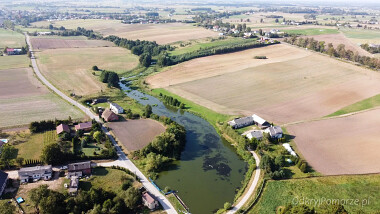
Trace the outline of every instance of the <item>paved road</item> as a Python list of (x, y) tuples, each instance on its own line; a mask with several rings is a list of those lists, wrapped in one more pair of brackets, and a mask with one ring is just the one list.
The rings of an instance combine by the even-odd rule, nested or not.
[(256, 187), (258, 183), (260, 177), (261, 169), (259, 168), (260, 160), (258, 156), (254, 151), (250, 151), (255, 159), (256, 165), (257, 167), (255, 171), (254, 179), (251, 185), (246, 193), (236, 206), (232, 207), (231, 210), (228, 211), (227, 214), (232, 214), (236, 212), (243, 207), (243, 205), (247, 203), (248, 202)]
[[(162, 205), (164, 210), (169, 214), (175, 214), (177, 213), (175, 209), (166, 197), (163, 196), (148, 180), (144, 175), (122, 151), (112, 136), (104, 126), (102, 126), (102, 129), (110, 139), (115, 147), (117, 151), (118, 156), (118, 160), (114, 161), (111, 166), (114, 165), (121, 166), (126, 168), (133, 172), (139, 177), (141, 182), (148, 191), (153, 194)], [(31, 52), (31, 60), (34, 71), (38, 77), (43, 83), (57, 94), (70, 103), (80, 109), (87, 115), (92, 119), (94, 119), (99, 122), (102, 123), (98, 116), (93, 113), (87, 108), (78, 102), (69, 97), (60, 91), (47, 80), (40, 72), (36, 62), (30, 41), (29, 36), (25, 34), (26, 36), (27, 43)]]

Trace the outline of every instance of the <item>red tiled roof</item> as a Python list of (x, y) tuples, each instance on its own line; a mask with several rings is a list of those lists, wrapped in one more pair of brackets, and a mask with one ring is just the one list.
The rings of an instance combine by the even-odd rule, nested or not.
[(143, 199), (149, 203), (151, 204), (155, 202), (155, 200), (152, 195), (148, 192), (144, 192), (142, 195)]
[(7, 51), (13, 52), (15, 50), (12, 48), (7, 48), (8, 49), (5, 51), (9, 52)]
[(60, 125), (56, 127), (57, 134), (59, 134), (63, 132), (64, 131), (68, 133), (70, 133), (70, 129), (68, 125), (64, 124), (60, 124)]
[(88, 129), (92, 127), (92, 123), (90, 120), (89, 122), (81, 123), (80, 123), (77, 125), (75, 125), (75, 129), (78, 130), (84, 129)]

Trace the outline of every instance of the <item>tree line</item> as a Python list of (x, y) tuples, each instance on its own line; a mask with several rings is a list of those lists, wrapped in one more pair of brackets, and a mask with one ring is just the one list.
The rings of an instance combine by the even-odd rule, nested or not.
[(361, 56), (358, 52), (354, 52), (350, 50), (346, 50), (344, 44), (339, 44), (335, 49), (331, 42), (326, 45), (324, 41), (319, 41), (312, 38), (304, 38), (293, 36), (290, 38), (285, 38), (284, 42), (286, 42), (303, 48), (307, 48), (315, 51), (327, 54), (332, 57), (336, 57), (354, 62), (359, 63), (373, 69), (380, 70), (380, 59), (372, 57), (365, 56)]
[(376, 45), (372, 46), (367, 43), (359, 45), (362, 46), (360, 47), (367, 51), (373, 54), (380, 53), (380, 45)]
[(180, 108), (180, 109), (184, 109), (185, 107), (184, 103), (183, 103), (177, 99), (167, 95), (165, 95), (161, 93), (159, 93), (159, 97), (162, 99), (165, 104)]
[(231, 45), (220, 47), (214, 47), (206, 48), (178, 55), (173, 56), (169, 56), (167, 53), (161, 54), (158, 57), (157, 64), (162, 67), (167, 66), (178, 64), (182, 62), (188, 61), (192, 59), (213, 55), (220, 54), (235, 52), (252, 48), (255, 48), (262, 47), (274, 44), (277, 44), (278, 42), (271, 43), (265, 44), (267, 43), (260, 43), (256, 41), (248, 43), (242, 44)]

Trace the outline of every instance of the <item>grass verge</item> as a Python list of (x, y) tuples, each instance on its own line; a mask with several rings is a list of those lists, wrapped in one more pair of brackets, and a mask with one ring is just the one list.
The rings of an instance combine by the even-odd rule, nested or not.
[(363, 100), (353, 104), (345, 107), (331, 114), (326, 116), (326, 117), (330, 117), (342, 115), (350, 113), (364, 110), (380, 106), (380, 94), (374, 96)]

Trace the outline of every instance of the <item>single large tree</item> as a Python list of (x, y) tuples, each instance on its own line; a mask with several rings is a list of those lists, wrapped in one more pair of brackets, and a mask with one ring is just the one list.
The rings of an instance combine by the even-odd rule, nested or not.
[(47, 145), (43, 148), (41, 156), (41, 160), (47, 164), (51, 164), (53, 165), (57, 164), (62, 163), (63, 156), (63, 152), (61, 150), (60, 146), (56, 143), (52, 143)]

